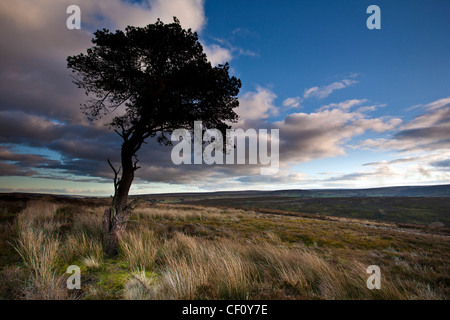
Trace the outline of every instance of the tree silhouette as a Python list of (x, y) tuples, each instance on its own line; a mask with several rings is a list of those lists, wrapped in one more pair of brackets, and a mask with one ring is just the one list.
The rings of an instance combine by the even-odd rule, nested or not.
[(173, 23), (165, 24), (158, 19), (156, 23), (141, 27), (126, 26), (125, 32), (118, 30), (113, 33), (106, 29), (96, 31), (92, 40), (94, 46), (88, 49), (86, 53), (67, 57), (68, 66), (74, 74), (74, 83), (80, 88), (84, 89), (89, 98), (82, 106), (83, 111), (92, 122), (110, 113), (113, 119), (107, 124), (122, 138), (121, 155), (121, 167), (117, 170), (108, 159), (109, 164), (114, 172), (114, 194), (111, 207), (105, 211), (103, 219), (103, 228), (105, 252), (111, 255), (118, 254), (118, 238), (124, 231), (132, 211), (140, 201), (134, 200), (128, 203), (128, 194), (134, 178), (138, 160), (136, 154), (147, 138), (155, 138), (161, 144), (170, 146), (171, 140), (166, 135), (178, 128), (193, 130), (194, 121), (201, 120), (206, 127), (219, 129), (223, 132), (230, 127), (226, 122), (236, 122), (237, 114), (232, 110), (238, 106), (237, 95), (241, 86), (240, 80), (230, 76), (228, 63), (214, 67), (208, 61), (196, 33), (182, 28), (179, 21), (175, 18)]

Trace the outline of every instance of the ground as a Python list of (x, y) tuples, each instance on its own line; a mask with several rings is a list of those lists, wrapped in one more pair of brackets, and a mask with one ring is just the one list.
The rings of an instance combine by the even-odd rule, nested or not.
[[(440, 225), (429, 227), (429, 220), (446, 221), (444, 211), (438, 218), (429, 216), (440, 204), (427, 198), (417, 210), (421, 210), (425, 223), (419, 224), (398, 213), (391, 216), (402, 216), (399, 223), (382, 217), (394, 211), (400, 200), (377, 198), (380, 208), (379, 215), (367, 219), (319, 214), (297, 210), (273, 209), (266, 205), (262, 208), (245, 208), (244, 201), (221, 201), (193, 204), (188, 201), (177, 203), (146, 202), (133, 212), (126, 234), (120, 240), (120, 253), (118, 257), (108, 257), (103, 254), (101, 238), (101, 216), (109, 202), (107, 198), (87, 199), (46, 196), (0, 195), (0, 297), (4, 299), (448, 299), (450, 295), (450, 241), (450, 229)], [(81, 290), (66, 289), (67, 270), (68, 265), (78, 265), (81, 271)], [(378, 265), (381, 271), (381, 289), (368, 290), (366, 282), (369, 276), (366, 270), (369, 265)], [(340, 201), (322, 201), (322, 206), (330, 212), (342, 210)], [(352, 203), (366, 201), (367, 206), (361, 210), (363, 216), (375, 202), (369, 199), (346, 199)], [(432, 207), (426, 208), (427, 203), (433, 203)]]

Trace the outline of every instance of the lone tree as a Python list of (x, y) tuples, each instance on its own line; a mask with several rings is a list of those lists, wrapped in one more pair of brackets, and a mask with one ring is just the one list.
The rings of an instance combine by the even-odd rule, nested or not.
[(171, 145), (171, 140), (166, 135), (178, 128), (193, 130), (194, 121), (201, 120), (206, 127), (216, 128), (224, 132), (230, 127), (226, 122), (236, 122), (238, 115), (232, 110), (238, 106), (237, 95), (241, 86), (240, 80), (230, 76), (228, 63), (214, 67), (208, 61), (196, 33), (182, 28), (179, 21), (175, 17), (173, 23), (165, 24), (158, 19), (155, 24), (150, 24), (145, 27), (126, 27), (125, 32), (118, 30), (113, 33), (106, 29), (96, 31), (92, 40), (94, 46), (88, 49), (86, 53), (67, 57), (68, 66), (74, 74), (74, 83), (80, 88), (84, 89), (89, 98), (82, 106), (83, 111), (92, 122), (110, 113), (112, 120), (107, 124), (122, 138), (121, 155), (121, 167), (117, 170), (108, 159), (109, 164), (114, 172), (114, 194), (111, 207), (105, 210), (103, 221), (103, 235), (106, 254), (117, 255), (119, 236), (124, 232), (132, 210), (138, 205), (139, 200), (128, 201), (128, 194), (134, 178), (138, 160), (136, 154), (147, 138), (155, 138), (161, 145)]

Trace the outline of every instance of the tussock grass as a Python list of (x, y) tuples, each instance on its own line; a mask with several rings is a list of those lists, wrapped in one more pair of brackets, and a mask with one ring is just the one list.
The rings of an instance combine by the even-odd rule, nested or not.
[(88, 256), (82, 259), (82, 263), (89, 269), (100, 269), (102, 264), (102, 261), (96, 257), (91, 255)]
[[(242, 217), (243, 213), (242, 210), (230, 209), (222, 210), (215, 208), (188, 205), (182, 207), (175, 205), (165, 205), (163, 206), (157, 206), (150, 208), (143, 208), (137, 209), (133, 215), (138, 219), (155, 220), (184, 221), (200, 221), (205, 220), (214, 221), (221, 220), (225, 218)], [(247, 216), (253, 214), (250, 212), (245, 212)]]
[(18, 233), (31, 229), (36, 229), (47, 234), (51, 235), (57, 231), (59, 227), (63, 224), (55, 219), (56, 211), (58, 209), (58, 205), (46, 202), (40, 201), (31, 201), (22, 212), (21, 211), (16, 220), (16, 228)]
[(83, 207), (73, 215), (73, 221), (74, 223), (73, 228), (73, 232), (78, 233), (83, 233), (91, 237), (98, 238), (100, 239), (102, 235), (102, 216), (104, 209), (103, 207), (94, 211), (93, 210)]
[(120, 239), (119, 245), (120, 254), (127, 263), (128, 263), (130, 270), (135, 269), (153, 269), (155, 258), (159, 247), (159, 243), (152, 230), (145, 228), (139, 228), (136, 230), (127, 231)]
[(276, 295), (280, 298), (294, 297), (299, 298), (340, 299), (401, 299), (403, 292), (397, 289), (395, 284), (385, 281), (382, 290), (372, 291), (366, 288), (367, 274), (363, 265), (355, 261), (348, 262), (345, 266), (334, 266), (313, 252), (304, 249), (280, 247), (269, 243), (254, 244), (242, 243), (224, 239), (213, 242), (183, 235), (178, 233), (173, 239), (165, 243), (163, 256), (164, 264), (161, 269), (161, 277), (153, 299), (248, 299), (260, 297), (267, 298)]
[(153, 279), (148, 278), (144, 269), (136, 269), (132, 274), (132, 278), (125, 284), (123, 296), (125, 300), (147, 300), (151, 299), (152, 295), (152, 290), (154, 283)]
[(252, 281), (255, 274), (250, 265), (246, 263), (243, 259), (230, 248), (213, 242), (208, 242), (181, 234), (177, 234), (174, 238), (165, 243), (161, 260), (165, 264), (160, 268), (161, 280), (155, 294), (155, 299), (186, 299), (209, 298), (238, 299), (248, 299)]
[[(378, 229), (372, 226), (344, 220), (326, 221), (287, 216), (263, 214), (251, 211), (211, 208), (188, 205), (159, 205), (138, 209), (132, 216), (127, 230), (119, 240), (119, 257), (104, 257), (101, 236), (101, 218), (105, 207), (67, 206), (40, 201), (30, 202), (17, 216), (13, 226), (15, 239), (12, 243), (21, 260), (20, 264), (2, 269), (0, 291), (5, 296), (28, 299), (68, 299), (80, 297), (87, 299), (286, 299), (447, 299), (449, 295), (447, 285), (449, 279), (448, 256), (448, 243), (444, 237), (400, 232), (386, 228)], [(82, 290), (74, 294), (65, 288), (65, 268), (71, 264), (82, 266)], [(382, 290), (369, 290), (366, 286), (368, 275), (365, 270), (369, 264), (378, 264), (382, 269)]]
[(74, 233), (66, 236), (63, 245), (64, 249), (62, 253), (62, 258), (69, 263), (70, 263), (76, 260), (84, 260), (88, 259), (95, 260), (99, 265), (103, 259), (103, 249), (101, 239), (97, 238), (93, 238), (84, 233)]
[(42, 202), (32, 202), (19, 215), (16, 222), (17, 237), (16, 241), (13, 245), (21, 258), (24, 266), (31, 273), (24, 286), (21, 290), (25, 299), (67, 299), (67, 294), (62, 286), (62, 278), (56, 274), (55, 270), (60, 251), (60, 239), (56, 231), (61, 227), (61, 222), (53, 220), (58, 206)]
[(51, 238), (45, 237), (43, 232), (32, 229), (26, 229), (21, 232), (18, 238), (15, 248), (21, 257), (25, 267), (33, 272), (33, 275), (36, 280), (45, 285), (52, 281), (54, 276), (54, 269), (58, 256), (59, 242), (58, 238)]

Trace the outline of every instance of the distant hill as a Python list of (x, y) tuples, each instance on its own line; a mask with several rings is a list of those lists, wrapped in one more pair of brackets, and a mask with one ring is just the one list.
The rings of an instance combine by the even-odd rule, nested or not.
[(360, 189), (317, 189), (307, 190), (297, 189), (287, 190), (265, 191), (252, 190), (246, 191), (231, 191), (184, 193), (173, 193), (149, 195), (145, 195), (142, 197), (150, 197), (158, 199), (168, 199), (172, 198), (186, 199), (197, 199), (232, 198), (262, 197), (271, 196), (296, 197), (309, 197), (307, 198), (324, 197), (328, 198), (331, 197), (450, 197), (450, 185), (436, 185), (432, 186), (411, 186), (391, 187)]
[[(410, 186), (390, 187), (359, 189), (295, 189), (267, 191), (253, 190), (231, 191), (203, 192), (172, 193), (152, 194), (138, 195), (147, 199), (169, 200), (177, 202), (181, 200), (228, 198), (239, 198), (276, 196), (289, 197), (301, 197), (314, 198), (321, 197), (325, 198), (336, 197), (450, 197), (450, 184), (446, 185), (420, 186)], [(0, 194), (3, 198), (8, 196), (15, 197), (40, 197), (51, 196), (77, 198), (96, 198), (100, 199), (106, 197), (93, 197), (77, 195), (58, 195), (34, 193), (29, 193), (13, 192)]]
[(433, 186), (413, 186), (391, 187), (378, 188), (360, 189), (335, 189), (313, 190), (287, 190), (273, 191), (274, 194), (287, 196), (289, 195), (296, 196), (319, 197), (378, 197), (434, 197), (450, 197), (450, 185), (437, 185)]

